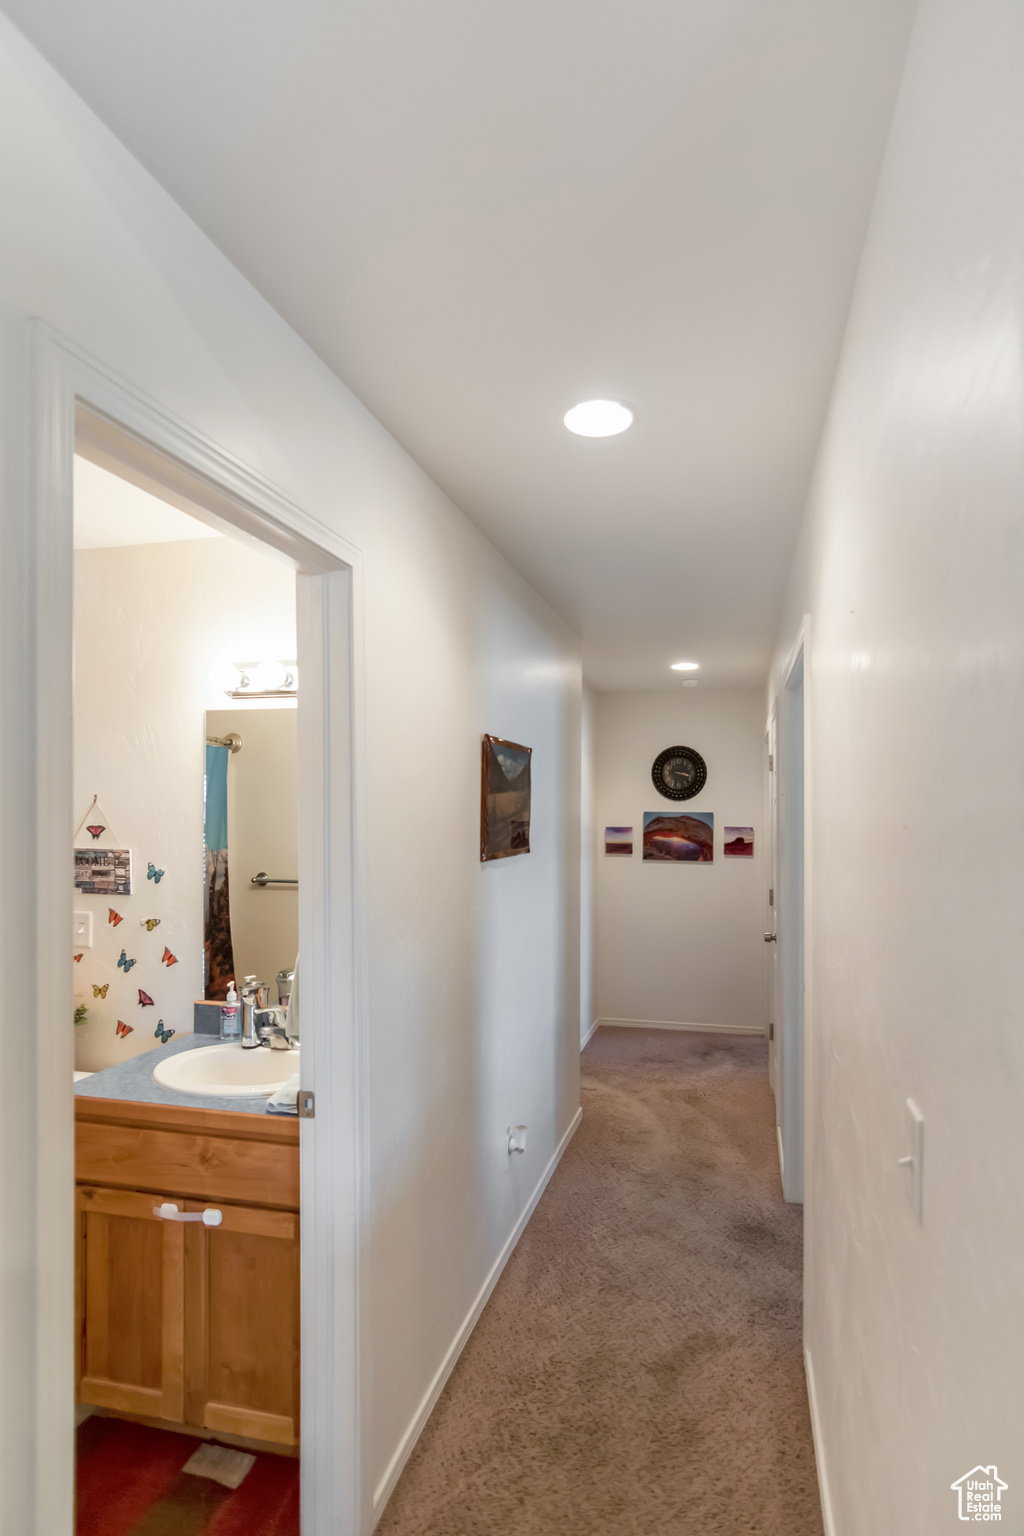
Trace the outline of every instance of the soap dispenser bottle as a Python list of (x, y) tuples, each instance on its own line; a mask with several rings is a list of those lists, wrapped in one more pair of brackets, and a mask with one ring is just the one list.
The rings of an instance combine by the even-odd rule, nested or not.
[(224, 1042), (236, 1042), (241, 1040), (241, 1017), (233, 978), (229, 983), (226, 999), (221, 1009), (220, 1024), (220, 1040)]

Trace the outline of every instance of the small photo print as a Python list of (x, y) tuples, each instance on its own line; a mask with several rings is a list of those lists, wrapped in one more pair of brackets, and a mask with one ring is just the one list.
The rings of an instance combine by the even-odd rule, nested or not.
[(607, 826), (605, 830), (605, 855), (631, 856), (633, 852), (633, 828), (629, 826)]
[(79, 892), (112, 896), (126, 896), (131, 894), (131, 850), (111, 849), (75, 849), (74, 854), (74, 889)]
[(753, 827), (731, 826), (724, 826), (724, 836), (723, 855), (727, 857), (752, 857), (754, 848), (754, 831)]
[(668, 862), (713, 862), (714, 816), (712, 812), (693, 812), (686, 814), (655, 813), (644, 813), (643, 844), (643, 857), (645, 861)]

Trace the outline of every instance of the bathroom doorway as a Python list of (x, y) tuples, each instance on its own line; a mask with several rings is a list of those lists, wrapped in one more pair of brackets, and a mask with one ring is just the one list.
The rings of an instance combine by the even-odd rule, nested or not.
[(285, 1536), (299, 1536), (300, 1263), (298, 1104), (302, 1048), (297, 995), (298, 913), (296, 575), (285, 559), (236, 539), (80, 455), (74, 465), (74, 684), (76, 1160), (76, 1419), (78, 1536), (100, 1536), (128, 1500), (141, 1524), (192, 1533), (212, 1517)]
[[(364, 1528), (358, 1318), (363, 1151), (360, 1029), (357, 814), (352, 742), (359, 721), (353, 657), (353, 575), (359, 556), (258, 477), (156, 406), (40, 330), (34, 575), (47, 595), (47, 621), (36, 640), (38, 945), (35, 1159), (36, 1230), (48, 1283), (39, 1292), (39, 1325), (31, 1345), (39, 1422), (47, 1424), (36, 1481), (36, 1530), (72, 1536), (76, 1377), (74, 1204), (89, 1186), (94, 1281), (105, 1246), (125, 1271), (160, 1259), (161, 1287), (143, 1287), (138, 1302), (180, 1369), (136, 1361), (142, 1400), (100, 1403), (107, 1419), (136, 1426), (145, 1419), (209, 1431), (230, 1451), (254, 1441), (287, 1447), (287, 1412), (233, 1402), (225, 1384), (236, 1365), (205, 1379), (195, 1356), (202, 1330), (225, 1343), (239, 1322), (239, 1299), (253, 1289), (264, 1308), (287, 1312), (290, 1276), (301, 1267), (301, 1530), (357, 1532)], [(142, 1127), (129, 1109), (114, 1128), (125, 1144), (155, 1148), (151, 1170), (129, 1188), (76, 1177), (74, 1119), (55, 1069), (71, 1059), (77, 977), (102, 927), (125, 940), (107, 958), (115, 975), (88, 979), (88, 1000), (97, 1016), (78, 1028), (112, 1034), (129, 1060), (134, 1037), (147, 1031), (172, 1049), (189, 1034), (178, 997), (174, 1014), (160, 1009), (186, 965), (163, 929), (179, 919), (170, 892), (186, 878), (117, 823), (118, 788), (107, 802), (94, 784), (84, 811), (72, 775), (71, 705), (77, 657), (72, 649), (74, 455), (215, 531), (166, 545), (206, 542), (207, 551), (237, 541), (237, 565), (259, 553), (285, 570), (294, 593), (295, 642), (260, 660), (297, 664), (303, 683), (297, 722), (297, 904), (301, 957), (301, 1119), (266, 1116), (245, 1157), (232, 1156), (223, 1126), (211, 1117), (199, 1157), (179, 1157), (180, 1168), (208, 1166), (210, 1150), (223, 1152), (218, 1176), (234, 1170), (220, 1198), (188, 1187), (167, 1157), (172, 1126)], [(129, 876), (118, 857), (96, 860), (69, 901), (67, 827), (81, 824), (85, 850), (131, 854)], [(133, 1302), (115, 1287), (96, 1359), (123, 1351)], [(93, 1154), (113, 1100), (92, 1094), (93, 1113), (78, 1142)], [(159, 602), (170, 614), (185, 597), (165, 548)], [(90, 894), (93, 944), (74, 947), (72, 918)], [(269, 1328), (253, 1371), (280, 1375)], [(142, 938), (154, 941), (146, 959), (165, 995), (140, 984)], [(199, 1283), (204, 1243), (225, 1304)], [(125, 588), (107, 582), (100, 602), (114, 611)], [(115, 979), (124, 994), (112, 1023), (98, 1009), (114, 997)], [(298, 1166), (290, 1188), (286, 1153), (292, 1138)], [(279, 1257), (262, 1265), (252, 1257), (256, 1242)], [(227, 1483), (200, 1472), (215, 1500)], [(201, 884), (203, 855), (200, 841), (190, 867)], [(153, 670), (180, 660), (171, 644)], [(166, 1301), (180, 1280), (180, 1308)], [(251, 1060), (272, 1057), (261, 1041)], [(291, 1237), (296, 1261), (281, 1260)], [(153, 817), (164, 815), (154, 785)], [(125, 733), (125, 759), (135, 751)]]

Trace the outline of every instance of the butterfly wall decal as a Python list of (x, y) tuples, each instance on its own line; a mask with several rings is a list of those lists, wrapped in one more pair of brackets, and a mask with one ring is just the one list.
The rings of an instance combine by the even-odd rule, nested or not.
[(154, 1006), (154, 1000), (143, 989), (138, 988), (138, 998), (139, 1006), (143, 1007), (150, 1006)]
[(109, 982), (101, 986), (96, 984), (92, 984), (94, 997), (103, 998), (105, 999), (109, 988)]
[(111, 908), (108, 908), (108, 923), (116, 927), (118, 925), (123, 921), (123, 916)]
[(160, 923), (162, 919), (156, 918), (149, 918), (151, 919), (142, 920), (141, 925), (145, 927), (151, 933)]
[(97, 840), (105, 829), (105, 826), (92, 824), (87, 826), (86, 830), (90, 833), (94, 840)]
[(164, 1021), (160, 1019), (154, 1032), (155, 1037), (161, 1040), (162, 1044), (166, 1044), (175, 1033), (174, 1028), (168, 1029), (164, 1027)]
[(177, 957), (165, 945), (162, 961), (168, 968), (177, 963)]
[(75, 963), (80, 963), (83, 958), (84, 951), (83, 953), (74, 954), (74, 959)]
[(147, 878), (152, 880), (158, 885), (165, 873), (165, 869), (157, 869), (151, 861), (148, 864)]
[(124, 947), (121, 952), (121, 956), (117, 962), (118, 967), (123, 969), (126, 976), (137, 960), (127, 958)]
[(133, 1032), (134, 1026), (128, 1025), (122, 1021), (118, 1020), (116, 1027), (116, 1033), (119, 1037), (123, 1038)]

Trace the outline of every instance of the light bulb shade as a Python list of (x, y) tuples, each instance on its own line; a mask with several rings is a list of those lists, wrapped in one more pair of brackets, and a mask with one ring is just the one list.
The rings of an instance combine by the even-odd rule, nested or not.
[(687, 672), (699, 670), (699, 664), (693, 661), (680, 661), (675, 663), (671, 664), (671, 669), (676, 671)]
[(619, 434), (629, 428), (633, 421), (633, 413), (629, 408), (617, 401), (598, 399), (580, 403), (567, 411), (563, 419), (567, 429), (574, 434), (594, 438), (606, 437)]
[(275, 660), (268, 660), (260, 663), (255, 672), (253, 682), (254, 691), (263, 692), (277, 692), (285, 688), (288, 682), (289, 674), (284, 664)]

